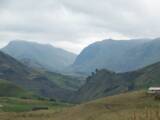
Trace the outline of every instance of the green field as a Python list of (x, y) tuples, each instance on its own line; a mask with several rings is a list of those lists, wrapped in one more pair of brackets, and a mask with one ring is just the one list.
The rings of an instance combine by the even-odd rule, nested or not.
[(27, 112), (32, 111), (32, 108), (37, 107), (48, 107), (50, 111), (51, 110), (58, 110), (60, 108), (61, 110), (61, 108), (69, 106), (69, 104), (55, 102), (55, 101), (44, 100), (30, 99), (15, 98), (13, 97), (0, 97), (0, 112)]
[[(159, 100), (155, 100), (152, 96), (148, 95), (143, 91), (137, 91), (139, 92), (135, 92), (117, 95), (100, 99), (86, 103), (69, 107), (64, 105), (58, 104), (60, 105), (55, 105), (54, 103), (45, 101), (33, 101), (19, 100), (21, 101), (16, 100), (17, 104), (18, 107), (15, 109), (19, 108), (19, 104), (23, 105), (27, 103), (29, 106), (40, 105), (45, 105), (49, 106), (49, 110), (37, 111), (19, 112), (0, 112), (0, 120), (52, 120), (160, 120), (160, 102)], [(11, 102), (14, 102), (14, 99), (12, 98)], [(30, 109), (27, 106), (26, 111)], [(8, 102), (7, 102), (7, 104), (13, 104)], [(12, 109), (8, 108), (8, 111)]]

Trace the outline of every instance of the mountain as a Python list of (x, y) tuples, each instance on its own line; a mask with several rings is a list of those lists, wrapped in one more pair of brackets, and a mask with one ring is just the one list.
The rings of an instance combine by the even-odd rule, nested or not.
[(78, 72), (84, 73), (88, 73), (88, 74), (95, 70), (96, 68), (101, 69), (106, 69), (117, 72), (126, 72), (135, 70), (160, 61), (160, 38), (156, 38), (158, 39), (145, 39), (125, 40), (111, 40), (111, 39), (98, 42), (92, 44), (85, 48), (76, 59), (74, 63), (71, 67), (73, 69)]
[(104, 69), (98, 70), (90, 76), (87, 78), (87, 82), (79, 89), (72, 99), (74, 101), (82, 102), (91, 100), (107, 96), (110, 96), (116, 94), (122, 93), (139, 89), (145, 89), (151, 86), (160, 86), (160, 62), (153, 64), (142, 69), (135, 71), (131, 72), (119, 73), (112, 72)]
[(58, 71), (63, 69), (63, 68), (68, 66), (73, 63), (76, 57), (76, 55), (72, 53), (71, 53), (59, 48), (56, 48), (48, 44), (42, 44), (31, 42), (17, 40), (15, 41), (11, 41), (7, 46), (2, 49), (2, 51), (20, 61), (28, 66), (32, 67), (33, 68), (43, 68), (52, 71)]
[[(8, 55), (3, 53), (4, 52), (0, 52), (0, 79), (9, 81), (11, 83), (24, 89), (25, 90), (33, 92), (38, 95), (45, 97), (48, 97), (53, 98), (59, 100), (64, 100), (68, 99), (68, 96), (72, 94), (74, 91), (70, 89), (66, 89), (66, 88), (60, 86), (54, 82), (53, 77), (52, 79), (47, 76), (45, 72), (43, 72), (31, 69), (16, 60)], [(3, 92), (5, 92), (4, 90)]]

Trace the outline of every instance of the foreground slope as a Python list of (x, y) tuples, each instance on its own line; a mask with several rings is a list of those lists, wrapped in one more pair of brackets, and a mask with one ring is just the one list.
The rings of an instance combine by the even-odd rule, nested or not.
[(72, 99), (74, 101), (81, 102), (95, 99), (103, 97), (121, 93), (129, 91), (131, 91), (139, 89), (146, 89), (151, 86), (160, 86), (160, 62), (158, 62), (142, 69), (136, 71), (123, 73), (117, 73), (109, 71), (104, 69), (100, 70), (96, 70), (96, 72), (95, 73), (91, 73), (93, 74), (87, 78), (87, 82), (80, 88)]
[(28, 65), (33, 68), (45, 68), (45, 69), (54, 71), (61, 70), (65, 67), (68, 66), (74, 62), (76, 55), (72, 53), (66, 51), (62, 49), (53, 47), (53, 46), (46, 44), (42, 44), (31, 42), (16, 40), (18, 41), (13, 41), (11, 42), (5, 47), (1, 50), (4, 52), (15, 58), (25, 64)]
[(160, 61), (160, 40), (158, 37), (157, 39), (147, 40), (149, 39), (122, 40), (111, 40), (111, 39), (98, 42), (92, 44), (85, 48), (76, 59), (72, 67), (75, 71), (79, 72), (90, 73), (96, 69), (96, 68), (101, 69), (106, 69), (117, 72), (123, 72), (132, 71), (146, 66), (154, 63)]
[(51, 120), (159, 120), (160, 113), (159, 108), (160, 110), (160, 101), (156, 100), (152, 97), (147, 95), (144, 91), (140, 91), (136, 92), (128, 93), (114, 96), (108, 97), (79, 105), (70, 108), (66, 108), (63, 110), (56, 112), (50, 110), (46, 111), (29, 112), (25, 112), (20, 114), (14, 113), (0, 113), (0, 118), (6, 120), (4, 119), (11, 120), (46, 120), (44, 119)]
[[(124, 120), (133, 119), (135, 113), (135, 118), (136, 116), (138, 120), (142, 120), (142, 118), (146, 120), (152, 119), (157, 120), (158, 120), (159, 117), (155, 114), (159, 114), (160, 116), (160, 112), (157, 110), (160, 109), (160, 101), (156, 100), (153, 97), (146, 95), (147, 94), (143, 91), (137, 91), (139, 92), (135, 92), (117, 95), (115, 96), (108, 97), (90, 102), (88, 103), (82, 104), (67, 110), (57, 115), (55, 120), (61, 120), (65, 119), (70, 120), (77, 120), (75, 119), (84, 120)], [(148, 118), (146, 117), (148, 114)], [(149, 112), (151, 111), (152, 113)], [(145, 113), (148, 112), (147, 114)]]

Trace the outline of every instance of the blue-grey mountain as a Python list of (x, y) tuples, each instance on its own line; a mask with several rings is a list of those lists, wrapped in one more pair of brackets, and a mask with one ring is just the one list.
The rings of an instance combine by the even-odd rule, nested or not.
[(2, 49), (2, 51), (8, 54), (18, 60), (27, 65), (28, 65), (33, 68), (42, 68), (53, 71), (59, 71), (73, 63), (76, 57), (76, 55), (72, 53), (66, 51), (62, 49), (51, 46), (53, 45), (46, 44), (42, 44), (31, 42), (16, 40), (18, 41), (13, 41), (8, 44), (7, 46)]
[(125, 72), (135, 70), (154, 63), (160, 61), (160, 39), (156, 38), (158, 39), (149, 39), (121, 40), (102, 40), (104, 41), (94, 43), (85, 48), (80, 54), (77, 58), (72, 66), (71, 66), (75, 71), (85, 73), (90, 73), (96, 69), (96, 68), (101, 69), (106, 69), (117, 72)]

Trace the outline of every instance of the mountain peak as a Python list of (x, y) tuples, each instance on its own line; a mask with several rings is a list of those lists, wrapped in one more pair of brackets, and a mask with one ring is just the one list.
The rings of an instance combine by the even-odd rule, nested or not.
[(160, 43), (158, 39), (141, 39), (125, 40), (121, 40), (105, 39), (107, 40), (100, 41), (92, 44), (85, 48), (80, 54), (75, 61), (72, 67), (79, 72), (83, 72), (89, 73), (95, 70), (96, 68), (101, 69), (105, 68), (116, 72), (126, 72), (138, 69), (150, 64), (160, 61), (160, 53), (156, 52), (159, 51), (160, 51)]
[[(72, 53), (66, 51), (60, 48), (53, 47), (52, 45), (48, 44), (44, 44), (33, 42), (21, 40), (16, 40), (12, 41), (5, 47), (1, 50), (13, 57), (24, 63), (30, 63), (30, 67), (35, 67), (40, 66), (37, 68), (42, 67), (44, 70), (44, 68), (48, 70), (55, 71), (63, 69), (63, 68), (68, 66), (74, 62), (76, 55)], [(27, 61), (29, 62), (26, 62)]]

